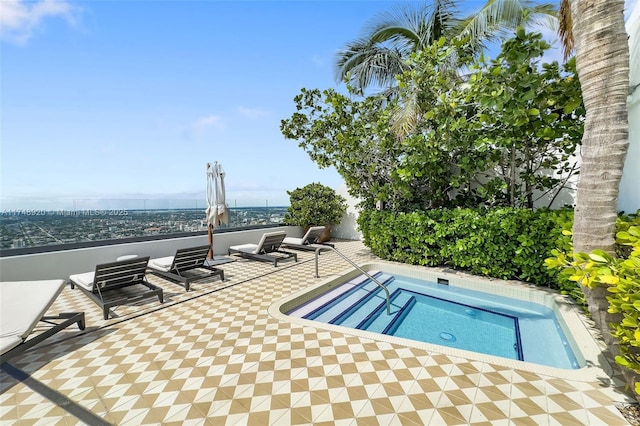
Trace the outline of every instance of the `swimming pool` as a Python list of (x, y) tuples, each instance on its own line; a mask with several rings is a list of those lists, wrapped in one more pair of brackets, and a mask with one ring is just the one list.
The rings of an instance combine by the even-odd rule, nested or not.
[(579, 380), (576, 375), (582, 376), (586, 380), (610, 370), (610, 366), (604, 359), (601, 349), (586, 325), (580, 309), (566, 297), (549, 290), (511, 281), (480, 278), (458, 273), (404, 265), (380, 263), (362, 264), (363, 269), (385, 283), (391, 294), (391, 315), (387, 315), (384, 293), (373, 283), (355, 269), (295, 294), (274, 306), (269, 312), (281, 319), (385, 341), (417, 347), (441, 353), (486, 361)]

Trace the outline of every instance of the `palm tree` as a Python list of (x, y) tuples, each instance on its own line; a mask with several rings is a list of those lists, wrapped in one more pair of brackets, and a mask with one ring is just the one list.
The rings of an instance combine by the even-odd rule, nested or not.
[(454, 0), (435, 0), (432, 5), (415, 9), (405, 6), (381, 14), (366, 26), (364, 36), (346, 44), (344, 48), (337, 53), (335, 64), (336, 80), (341, 81), (347, 80), (351, 86), (360, 91), (374, 85), (389, 87), (395, 85), (395, 76), (407, 70), (406, 60), (412, 52), (419, 51), (453, 30), (458, 24), (453, 12), (455, 7)]
[(537, 25), (543, 25), (554, 29), (557, 23), (557, 11), (555, 5), (547, 3), (542, 4), (531, 0), (487, 0), (486, 4), (477, 12), (470, 15), (461, 21), (456, 30), (460, 33), (456, 35), (462, 38), (468, 36), (471, 44), (476, 50), (483, 49), (486, 41), (494, 41), (512, 34), (513, 30), (520, 26)]
[[(624, 22), (624, 0), (564, 0), (561, 8), (560, 27), (566, 29), (561, 34), (566, 55), (575, 47), (577, 72), (581, 83), (586, 116), (582, 141), (582, 161), (577, 190), (573, 229), (574, 253), (588, 253), (598, 248), (615, 256), (615, 231), (619, 186), (628, 147), (628, 123), (627, 96), (629, 92), (629, 47)], [(621, 321), (608, 312), (607, 289), (602, 286), (594, 288), (582, 287), (592, 316), (609, 346), (615, 348), (615, 343), (609, 328), (609, 323)], [(630, 384), (637, 378), (628, 369), (625, 373)]]
[(362, 93), (367, 87), (376, 86), (386, 89), (395, 85), (395, 76), (406, 70), (408, 66), (405, 62), (411, 53), (419, 51), (440, 38), (468, 37), (470, 46), (477, 52), (483, 49), (485, 43), (505, 34), (507, 30), (523, 25), (545, 22), (551, 25), (556, 15), (555, 7), (551, 4), (538, 4), (530, 0), (488, 0), (480, 11), (467, 17), (458, 17), (457, 0), (435, 0), (430, 4), (426, 4), (416, 9), (406, 6), (381, 14), (367, 24), (363, 36), (349, 43), (337, 53), (335, 64), (335, 73), (337, 81), (346, 81), (354, 88)]

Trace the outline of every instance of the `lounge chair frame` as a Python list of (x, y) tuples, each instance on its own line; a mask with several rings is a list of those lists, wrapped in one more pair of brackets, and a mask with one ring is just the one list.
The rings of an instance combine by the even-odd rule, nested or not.
[[(286, 235), (284, 232), (280, 233), (267, 234), (263, 235), (262, 244), (257, 248), (259, 249), (257, 253), (251, 253), (244, 251), (235, 249), (231, 246), (228, 250), (228, 255), (236, 254), (242, 257), (254, 260), (273, 263), (273, 267), (277, 267), (278, 262), (292, 258), (297, 262), (297, 254), (280, 249), (282, 242)], [(281, 256), (270, 255), (269, 253), (279, 253)]]
[[(177, 250), (172, 263), (168, 271), (162, 271), (149, 266), (148, 271), (153, 274), (174, 281), (185, 287), (186, 291), (190, 291), (190, 283), (197, 280), (215, 276), (219, 276), (222, 282), (224, 279), (224, 270), (210, 266), (206, 263), (208, 253), (211, 247), (207, 245), (180, 249)], [(204, 275), (184, 275), (185, 272), (194, 270), (197, 269), (205, 269), (211, 272)]]
[(325, 226), (316, 226), (309, 228), (304, 236), (300, 239), (302, 243), (295, 243), (288, 241), (286, 237), (283, 241), (282, 247), (299, 250), (312, 251), (318, 252), (318, 249), (322, 250), (323, 247), (327, 250), (326, 246), (334, 248), (334, 245), (330, 243), (317, 243), (317, 241), (321, 236), (325, 229)]
[[(120, 261), (112, 262), (97, 265), (93, 282), (92, 289), (88, 290), (76, 283), (71, 279), (70, 281), (72, 289), (76, 286), (93, 301), (102, 308), (104, 319), (107, 320), (109, 316), (109, 310), (113, 307), (156, 296), (161, 304), (163, 301), (163, 290), (147, 281), (145, 274), (149, 260), (149, 256)], [(148, 290), (131, 296), (117, 297), (113, 299), (105, 299), (105, 294), (111, 291), (128, 287), (142, 285)]]
[[(0, 291), (2, 296), (0, 300), (1, 318), (1, 344), (0, 363), (21, 354), (25, 351), (75, 323), (76, 322), (81, 331), (85, 329), (85, 317), (83, 312), (62, 313), (55, 315), (46, 315), (49, 310), (63, 290), (66, 284), (65, 280), (58, 279), (50, 280), (14, 281), (5, 281), (0, 283)], [(43, 321), (49, 327), (38, 327)]]
[[(84, 330), (86, 326), (84, 312), (75, 312), (71, 313), (63, 313), (53, 316), (44, 316), (39, 320), (53, 326), (44, 331), (16, 346), (10, 350), (0, 355), (0, 364), (6, 362), (7, 360), (24, 352), (28, 349), (43, 341), (64, 329), (75, 323), (77, 323), (79, 329)], [(59, 320), (63, 322), (55, 322)]]

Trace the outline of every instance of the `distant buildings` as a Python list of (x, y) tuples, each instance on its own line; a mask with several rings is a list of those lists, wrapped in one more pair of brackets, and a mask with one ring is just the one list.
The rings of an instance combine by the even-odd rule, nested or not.
[[(207, 227), (204, 209), (179, 209), (177, 210), (72, 210), (68, 211), (20, 210), (2, 211), (0, 217), (0, 248), (5, 249), (119, 239), (144, 236), (206, 231)], [(221, 228), (240, 228), (254, 225), (277, 224), (283, 222), (287, 207), (250, 207), (230, 209), (229, 223)]]

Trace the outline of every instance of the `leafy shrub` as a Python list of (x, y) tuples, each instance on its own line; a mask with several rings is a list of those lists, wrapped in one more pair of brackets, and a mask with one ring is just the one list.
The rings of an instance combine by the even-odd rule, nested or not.
[[(621, 322), (610, 324), (612, 335), (618, 339), (620, 355), (616, 356), (616, 363), (640, 374), (640, 210), (635, 215), (619, 217), (617, 221), (617, 255), (613, 256), (601, 250), (595, 250), (591, 253), (573, 253), (571, 247), (564, 246), (552, 251), (553, 256), (544, 261), (550, 269), (560, 269), (561, 277), (588, 287), (605, 286), (610, 294), (607, 298), (609, 305), (608, 312), (614, 314), (621, 314)], [(640, 395), (640, 382), (635, 382), (635, 392)]]
[[(577, 287), (573, 282), (557, 280), (558, 272), (545, 268), (544, 260), (551, 255), (551, 251), (558, 247), (567, 247), (570, 242), (570, 237), (561, 233), (565, 225), (571, 226), (573, 214), (570, 210), (533, 210), (512, 208), (495, 208), (491, 209), (440, 209), (405, 213), (388, 211), (366, 210), (361, 212), (358, 221), (365, 243), (373, 253), (385, 259), (427, 266), (446, 266), (467, 271), (474, 274), (504, 279), (518, 279), (538, 285), (553, 287), (571, 295)], [(582, 296), (579, 287), (576, 296)]]
[(285, 223), (304, 227), (315, 225), (326, 226), (326, 225), (339, 224), (347, 210), (347, 206), (345, 198), (338, 194), (330, 187), (317, 183), (312, 183), (303, 187), (287, 192), (290, 197), (290, 204), (284, 219)]

